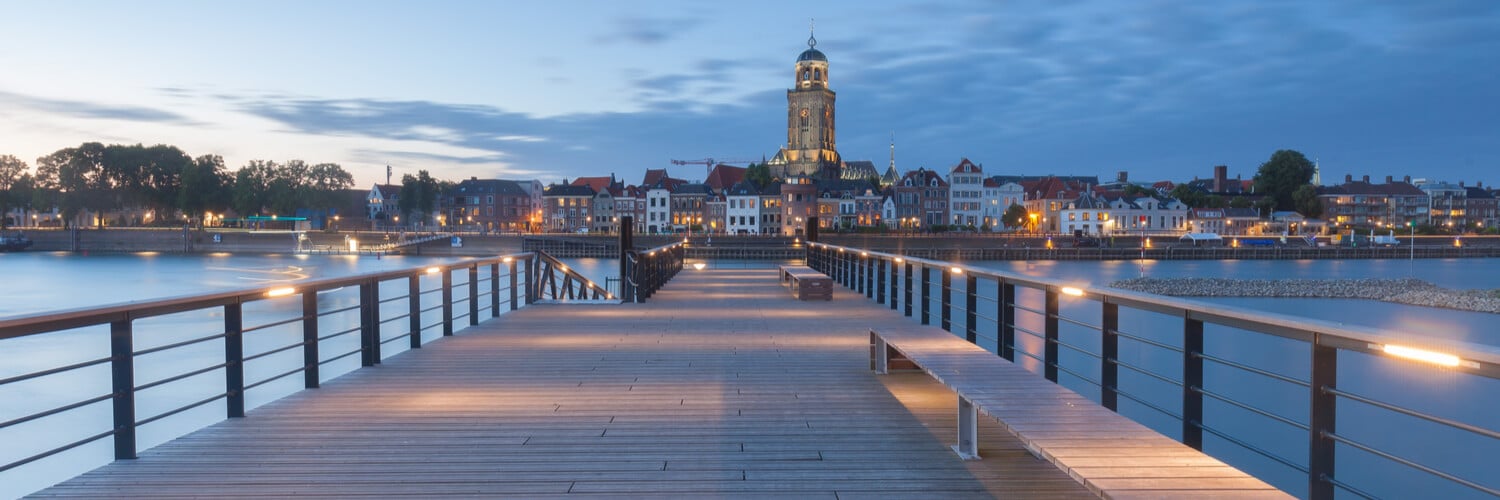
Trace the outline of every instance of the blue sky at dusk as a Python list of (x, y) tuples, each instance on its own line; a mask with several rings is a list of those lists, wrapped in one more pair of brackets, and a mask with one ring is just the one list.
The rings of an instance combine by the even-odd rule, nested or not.
[(84, 142), (173, 144), (193, 155), (221, 154), (233, 170), (254, 158), (341, 163), (364, 188), (393, 166), (397, 176), (424, 168), (442, 179), (482, 177), (558, 179), (614, 173), (634, 184), (646, 168), (667, 168), (676, 177), (702, 178), (701, 166), (670, 166), (669, 159), (770, 157), (785, 140), (785, 90), (791, 85), (793, 60), (806, 46), (809, 17), (816, 18), (818, 47), (830, 58), (831, 87), (838, 93), (838, 146), (845, 160), (870, 159), (883, 171), (894, 132), (899, 170), (950, 167), (966, 156), (993, 174), (1113, 175), (1127, 169), (1134, 180), (1207, 178), (1218, 163), (1248, 178), (1275, 149), (1292, 148), (1320, 161), (1326, 183), (1348, 174), (1500, 182), (1500, 1), (1143, 1), (723, 2), (255, 1), (0, 1), (0, 152), (27, 160)]

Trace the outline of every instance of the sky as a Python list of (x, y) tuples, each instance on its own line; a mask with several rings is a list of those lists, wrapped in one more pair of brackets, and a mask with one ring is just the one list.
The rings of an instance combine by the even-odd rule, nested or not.
[(612, 174), (637, 184), (647, 168), (666, 168), (675, 178), (702, 179), (703, 165), (671, 165), (673, 159), (757, 160), (772, 156), (785, 142), (786, 97), (796, 56), (807, 47), (810, 19), (830, 66), (830, 86), (837, 94), (837, 147), (845, 160), (872, 160), (883, 172), (894, 140), (897, 170), (948, 169), (967, 156), (991, 175), (1095, 175), (1111, 179), (1121, 170), (1137, 181), (1206, 179), (1218, 164), (1247, 179), (1278, 149), (1294, 149), (1319, 162), (1325, 184), (1347, 175), (1500, 183), (1500, 3), (1494, 0), (1088, 1), (1079, 0), (799, 1), (736, 2), (260, 0), (253, 2), (0, 0), (0, 151), (27, 161), (82, 142), (172, 144), (192, 155), (221, 154), (232, 171), (254, 159), (340, 163), (362, 188), (383, 181), (387, 164), (397, 177), (425, 169), (440, 178), (564, 179)]

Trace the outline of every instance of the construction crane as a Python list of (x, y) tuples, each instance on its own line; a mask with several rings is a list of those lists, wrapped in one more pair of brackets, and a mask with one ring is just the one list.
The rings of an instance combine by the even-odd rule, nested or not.
[(706, 158), (697, 160), (681, 160), (673, 159), (669, 161), (674, 165), (705, 165), (706, 169), (705, 176), (711, 174), (714, 166), (719, 164), (732, 163), (748, 163), (758, 161), (754, 159), (736, 159), (716, 160), (713, 158)]

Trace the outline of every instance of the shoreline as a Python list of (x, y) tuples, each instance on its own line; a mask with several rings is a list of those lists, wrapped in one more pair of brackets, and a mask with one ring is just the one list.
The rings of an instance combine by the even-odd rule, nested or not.
[(1375, 278), (1355, 279), (1247, 279), (1218, 278), (1133, 278), (1114, 282), (1107, 286), (1121, 289), (1177, 297), (1320, 298), (1379, 300), (1385, 302), (1483, 313), (1500, 314), (1500, 289), (1480, 290), (1459, 290), (1444, 288), (1423, 280), (1412, 278), (1390, 279)]

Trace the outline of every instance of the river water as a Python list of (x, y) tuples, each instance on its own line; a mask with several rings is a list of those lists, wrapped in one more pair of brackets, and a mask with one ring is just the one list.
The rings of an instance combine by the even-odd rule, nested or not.
[[(359, 273), (417, 267), (448, 258), (384, 257), (108, 254), (0, 253), (0, 265), (9, 286), (0, 287), (0, 317)], [(1098, 285), (1143, 274), (1154, 277), (1357, 278), (1415, 276), (1449, 288), (1494, 288), (1500, 276), (1500, 259), (1442, 260), (1248, 261), (979, 262), (968, 265)], [(1317, 299), (1212, 299), (1216, 303), (1389, 330), (1406, 336), (1437, 336), (1500, 347), (1495, 315), (1353, 300)], [(1465, 377), (1437, 375), (1346, 356), (1341, 358), (1340, 387), (1387, 394), (1389, 399), (1491, 429), (1500, 429), (1500, 418), (1485, 401), (1500, 400), (1500, 382)], [(1500, 444), (1405, 419), (1371, 415), (1367, 408), (1341, 403), (1339, 432), (1394, 448), (1473, 480), (1491, 475), (1490, 457), (1500, 456)], [(98, 328), (0, 341), (0, 378), (108, 355), (107, 333)], [(37, 422), (0, 429), (0, 465), (108, 429), (108, 404), (96, 404)], [(107, 369), (91, 369), (0, 387), (0, 421), (109, 392)], [(1357, 450), (1340, 449), (1339, 477), (1387, 497), (1471, 497), (1475, 492), (1432, 480), (1423, 474), (1361, 456)], [(1205, 351), (1305, 380), (1308, 349), (1300, 343), (1209, 326)], [(108, 462), (112, 448), (108, 439), (0, 474), (0, 499), (22, 495)], [(1208, 405), (1204, 421), (1270, 451), (1297, 460), (1306, 455), (1306, 433), (1224, 405)], [(1285, 387), (1224, 370), (1208, 369), (1207, 387), (1235, 386), (1229, 393), (1303, 421), (1297, 412), (1306, 407), (1307, 389)], [(1295, 494), (1305, 493), (1305, 475), (1210, 435), (1205, 438), (1206, 450)], [(138, 415), (145, 416), (209, 396), (223, 387), (221, 370), (165, 386), (179, 388), (140, 396)], [(140, 429), (141, 450), (222, 419), (222, 402), (187, 411)], [(202, 349), (137, 362), (137, 383), (222, 361), (222, 347), (207, 341)], [(172, 332), (221, 321), (201, 314), (138, 321), (137, 349), (190, 338)], [(1161, 341), (1169, 343), (1181, 320), (1122, 310), (1121, 330), (1148, 336), (1161, 332)], [(1181, 424), (1144, 405), (1121, 398), (1120, 412), (1174, 437)], [(249, 409), (300, 389), (301, 377), (292, 376), (247, 393)], [(1122, 371), (1122, 383), (1138, 384), (1141, 398), (1169, 409), (1178, 389), (1158, 386)], [(301, 333), (291, 326), (246, 339), (247, 354), (295, 342)], [(293, 351), (258, 365), (247, 363), (247, 381), (268, 377), (300, 364), (300, 353)], [(1122, 343), (1121, 356), (1144, 366), (1181, 366), (1176, 357)], [(294, 316), (301, 313), (294, 301), (262, 301), (246, 305), (246, 316)], [(570, 265), (600, 283), (618, 268), (615, 260), (572, 259)], [(357, 303), (352, 290), (319, 295), (324, 311)], [(1097, 361), (1064, 357), (1064, 366), (1087, 376), (1098, 376)], [(1062, 384), (1097, 399), (1099, 390), (1081, 378), (1063, 375)], [(358, 367), (358, 356), (324, 367), (324, 380)], [(1088, 333), (1064, 327), (1063, 336), (1084, 343)], [(1040, 309), (1040, 295), (1021, 292), (1022, 303)], [(712, 267), (765, 266), (769, 263), (709, 262)], [(325, 353), (358, 345), (348, 335), (343, 344), (324, 345)], [(332, 318), (325, 332), (354, 321), (354, 317)], [(1018, 317), (1023, 326), (1040, 330), (1040, 318)], [(1067, 305), (1064, 312), (1089, 315), (1088, 305)], [(1039, 341), (1020, 339), (1032, 352), (1039, 352)], [(405, 294), (402, 290), (381, 291), (383, 297)], [(405, 342), (387, 344), (387, 356)], [(1036, 362), (1020, 361), (1035, 371)]]

